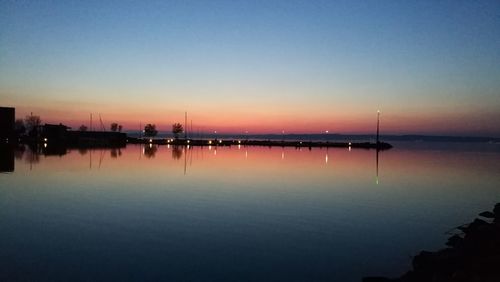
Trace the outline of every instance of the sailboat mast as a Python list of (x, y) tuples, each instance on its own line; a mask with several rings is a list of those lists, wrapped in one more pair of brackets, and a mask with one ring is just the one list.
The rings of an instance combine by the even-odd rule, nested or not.
[(185, 120), (184, 127), (184, 131), (185, 135), (184, 133), (184, 138), (187, 139), (187, 130), (188, 132), (187, 128), (188, 130), (187, 119), (187, 112), (185, 112)]

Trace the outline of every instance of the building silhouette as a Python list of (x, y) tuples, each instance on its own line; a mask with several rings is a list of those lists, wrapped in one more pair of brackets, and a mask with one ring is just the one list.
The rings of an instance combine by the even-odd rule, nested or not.
[(15, 133), (14, 129), (15, 121), (15, 108), (9, 107), (0, 107), (0, 142), (4, 143), (8, 143), (10, 138), (12, 141), (15, 137)]

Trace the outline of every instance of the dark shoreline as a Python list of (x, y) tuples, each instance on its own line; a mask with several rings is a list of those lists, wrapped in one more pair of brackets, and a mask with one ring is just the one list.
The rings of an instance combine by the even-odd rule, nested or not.
[(434, 252), (426, 251), (422, 251), (412, 259), (412, 263), (413, 269), (407, 272), (398, 278), (374, 277), (363, 277), (363, 282), (425, 282), (429, 281), (450, 282), (496, 282), (500, 280), (500, 203), (496, 203), (493, 212), (486, 211), (479, 214), (480, 218), (476, 218), (473, 222), (454, 228), (453, 230), (455, 234), (450, 237), (446, 244), (448, 247)]

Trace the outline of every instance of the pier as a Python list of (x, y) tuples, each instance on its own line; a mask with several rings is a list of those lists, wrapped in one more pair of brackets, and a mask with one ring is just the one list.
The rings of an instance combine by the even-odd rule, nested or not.
[(169, 138), (163, 139), (153, 139), (127, 137), (127, 143), (132, 144), (152, 144), (163, 145), (200, 146), (255, 146), (278, 147), (296, 147), (298, 148), (303, 147), (308, 148), (317, 147), (322, 148), (324, 147), (329, 148), (333, 147), (338, 148), (354, 148), (371, 149), (386, 150), (393, 147), (391, 144), (383, 142), (374, 143), (372, 142), (341, 142), (319, 141), (289, 141), (267, 140), (248, 140), (226, 139), (227, 140), (219, 139), (173, 139)]

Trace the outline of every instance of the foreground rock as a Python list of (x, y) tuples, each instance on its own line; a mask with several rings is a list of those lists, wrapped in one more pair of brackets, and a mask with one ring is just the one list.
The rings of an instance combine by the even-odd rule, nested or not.
[(399, 278), (392, 279), (381, 277), (367, 277), (363, 278), (363, 282), (385, 282), (389, 281), (408, 282), (426, 281), (453, 282), (491, 282), (496, 282), (500, 281), (500, 203), (495, 205), (493, 212), (484, 212), (480, 214), (484, 219), (475, 219), (472, 223), (456, 228), (457, 234), (450, 237), (446, 244), (450, 247), (434, 252), (423, 251), (414, 258), (412, 263), (413, 269)]

